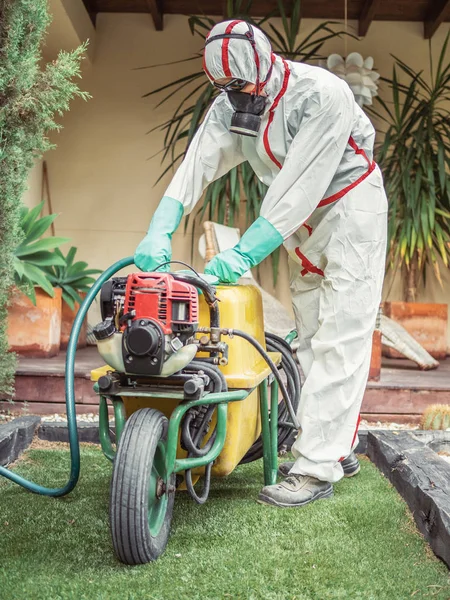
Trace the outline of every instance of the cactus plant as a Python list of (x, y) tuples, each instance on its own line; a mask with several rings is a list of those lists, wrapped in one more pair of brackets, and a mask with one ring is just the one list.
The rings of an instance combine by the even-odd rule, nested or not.
[(445, 430), (450, 428), (450, 405), (440, 404), (434, 404), (427, 407), (422, 416), (420, 427), (425, 430)]

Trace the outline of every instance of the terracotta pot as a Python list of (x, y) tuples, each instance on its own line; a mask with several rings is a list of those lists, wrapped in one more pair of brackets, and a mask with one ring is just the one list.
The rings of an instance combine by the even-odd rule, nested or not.
[[(388, 317), (399, 323), (436, 359), (444, 359), (447, 354), (447, 327), (448, 315), (447, 304), (427, 303), (398, 302), (384, 302), (383, 313)], [(383, 355), (393, 358), (403, 358), (403, 356), (393, 349), (389, 348), (383, 347)]]
[(60, 288), (54, 288), (55, 294), (53, 298), (40, 288), (35, 288), (36, 296), (36, 307), (27, 296), (18, 290), (14, 290), (8, 308), (8, 340), (10, 349), (20, 355), (31, 357), (51, 357), (57, 355), (60, 348), (62, 297), (62, 292)]
[[(79, 304), (75, 302), (75, 307), (73, 311), (68, 304), (63, 300), (62, 303), (62, 313), (61, 336), (61, 349), (64, 350), (67, 348), (73, 323), (79, 308)], [(87, 317), (83, 323), (78, 340), (77, 348), (82, 348), (87, 346)], [(83, 292), (78, 292), (83, 300), (87, 294)]]

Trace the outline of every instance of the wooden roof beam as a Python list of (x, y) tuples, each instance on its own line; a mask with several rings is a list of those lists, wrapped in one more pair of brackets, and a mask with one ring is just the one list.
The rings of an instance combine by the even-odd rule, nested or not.
[(163, 31), (163, 17), (164, 13), (163, 0), (146, 0), (146, 3), (151, 14), (154, 24), (156, 31)]
[(95, 6), (95, 2), (92, 0), (83, 0), (83, 3), (94, 27), (96, 26), (96, 18), (97, 14)]
[(372, 22), (381, 3), (381, 0), (366, 0), (360, 15), (359, 20), (359, 28), (358, 35), (363, 38), (366, 35), (371, 23)]
[(431, 39), (434, 34), (443, 21), (450, 16), (450, 0), (430, 0), (430, 9), (424, 23), (424, 39)]

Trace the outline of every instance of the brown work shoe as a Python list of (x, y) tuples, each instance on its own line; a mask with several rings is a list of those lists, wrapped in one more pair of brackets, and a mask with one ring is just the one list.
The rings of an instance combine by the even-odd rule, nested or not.
[(313, 477), (302, 475), (291, 475), (283, 481), (277, 484), (266, 486), (262, 489), (258, 497), (258, 502), (264, 504), (273, 505), (281, 507), (298, 507), (303, 506), (315, 500), (331, 497), (333, 494), (333, 488), (332, 483), (321, 481)]

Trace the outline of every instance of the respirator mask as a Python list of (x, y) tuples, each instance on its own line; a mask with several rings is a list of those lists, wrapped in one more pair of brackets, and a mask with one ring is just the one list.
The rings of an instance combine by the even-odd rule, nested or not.
[(219, 89), (227, 93), (230, 102), (234, 109), (231, 121), (230, 132), (251, 137), (257, 137), (261, 123), (261, 115), (263, 114), (268, 98), (259, 94), (269, 79), (272, 71), (272, 64), (264, 82), (262, 84), (259, 79), (259, 58), (257, 54), (253, 30), (249, 24), (247, 24), (249, 29), (245, 34), (231, 33), (213, 36), (207, 39), (205, 46), (211, 42), (218, 39), (242, 39), (251, 43), (255, 56), (255, 62), (257, 69), (256, 93), (246, 93), (242, 91), (250, 82), (238, 78), (234, 78), (226, 84), (222, 85), (215, 82), (212, 84)]
[(261, 115), (263, 114), (267, 99), (266, 97), (240, 92), (230, 91), (226, 93), (235, 111), (232, 116), (230, 130), (231, 132), (252, 137), (257, 137), (261, 123)]

